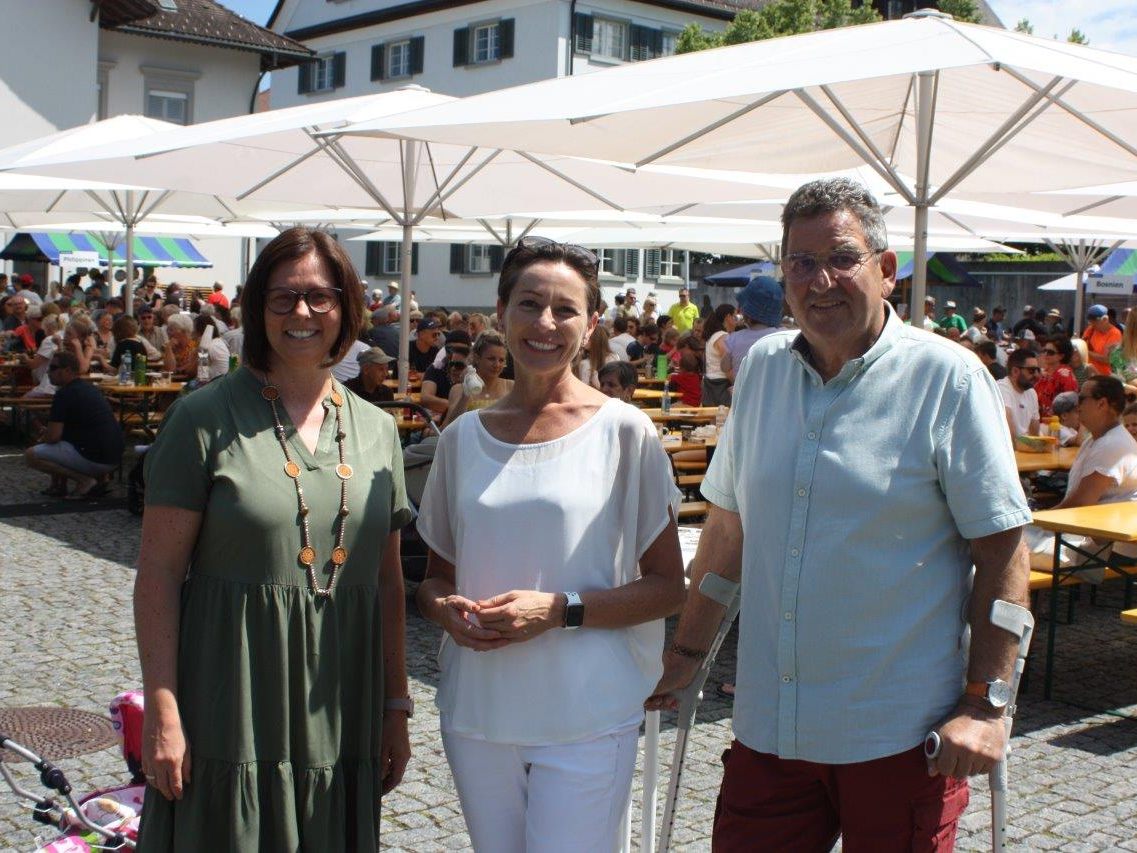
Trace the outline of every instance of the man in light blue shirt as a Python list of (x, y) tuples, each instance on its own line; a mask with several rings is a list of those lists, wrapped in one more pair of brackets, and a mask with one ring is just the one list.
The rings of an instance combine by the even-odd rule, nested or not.
[[(1016, 639), (987, 621), (994, 598), (1026, 605), (1029, 565), (1020, 530), (1030, 521), (994, 381), (978, 359), (959, 345), (903, 323), (885, 300), (895, 284), (896, 254), (889, 250), (880, 208), (864, 187), (840, 178), (809, 183), (795, 192), (783, 212), (783, 265), (786, 300), (802, 332), (776, 332), (754, 343), (736, 378), (733, 409), (701, 490), (712, 506), (692, 571), (692, 591), (708, 569), (742, 583), (733, 747), (727, 759), (715, 824), (715, 851), (751, 850), (759, 838), (764, 849), (826, 850), (843, 834), (847, 849), (950, 849), (967, 796), (966, 777), (988, 771), (1005, 750), (1002, 708), (987, 698), (990, 682), (1010, 680)], [(690, 682), (723, 614), (722, 607), (693, 592), (665, 658), (666, 673), (650, 706), (667, 707), (669, 691)], [(945, 745), (934, 763), (925, 762), (921, 744), (930, 728), (938, 730)], [(970, 658), (964, 656), (965, 613), (971, 630)]]

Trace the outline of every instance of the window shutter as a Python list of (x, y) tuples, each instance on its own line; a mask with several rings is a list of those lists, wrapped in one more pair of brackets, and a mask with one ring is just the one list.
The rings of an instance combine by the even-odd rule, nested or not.
[(419, 246), (417, 243), (412, 243), (412, 248), (411, 271), (412, 275), (418, 275), (418, 270)]
[(495, 273), (500, 272), (504, 259), (504, 248), (500, 245), (489, 246), (489, 250), (490, 272)]
[(453, 59), (453, 67), (459, 67), (469, 64), (469, 42), (470, 38), (468, 26), (454, 30)]
[(410, 53), (411, 75), (423, 73), (424, 67), (424, 36), (415, 37), (410, 40)]
[(382, 243), (370, 241), (366, 243), (365, 264), (365, 276), (380, 276), (383, 274), (382, 267), (383, 253), (384, 247)]
[(455, 274), (460, 274), (464, 272), (465, 248), (463, 244), (450, 244), (450, 273)]
[(661, 263), (661, 250), (657, 249), (647, 249), (645, 252), (645, 278), (652, 279), (657, 279), (660, 277)]
[(636, 249), (625, 250), (625, 277), (632, 279), (637, 279), (639, 274), (639, 260), (640, 250)]
[(339, 88), (345, 86), (346, 74), (346, 52), (337, 52), (332, 56), (333, 68), (333, 88)]
[(298, 76), (298, 94), (305, 94), (310, 93), (311, 89), (314, 65), (311, 61), (297, 66)]
[(371, 68), (370, 79), (373, 81), (382, 80), (386, 77), (385, 70), (385, 45), (381, 44), (377, 44), (372, 47), (371, 52)]
[(651, 29), (640, 25), (632, 24), (630, 27), (630, 49), (629, 56), (632, 61), (638, 61), (652, 58), (651, 49)]
[(514, 19), (502, 19), (499, 23), (499, 43), (500, 53), (499, 58), (504, 59), (513, 57), (514, 53)]
[(663, 30), (650, 30), (651, 40), (651, 58), (659, 57), (663, 55)]
[(583, 13), (574, 13), (574, 49), (579, 52), (588, 53), (592, 52), (593, 26), (593, 16)]

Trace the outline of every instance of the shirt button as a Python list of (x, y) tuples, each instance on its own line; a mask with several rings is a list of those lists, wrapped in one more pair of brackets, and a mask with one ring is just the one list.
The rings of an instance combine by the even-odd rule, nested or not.
[(793, 680), (791, 676), (787, 674), (788, 675), (783, 675), (782, 678), (783, 683), (789, 683)]
[(815, 440), (817, 436), (816, 432), (809, 432), (807, 436), (810, 440)]
[(788, 611), (784, 613), (784, 619), (787, 621), (792, 621), (793, 619), (793, 613), (789, 611)]
[(800, 497), (805, 497), (807, 492), (805, 488), (799, 488), (797, 491), (797, 495)]
[(796, 557), (800, 554), (799, 549), (795, 548), (794, 548), (792, 549), (791, 550), (791, 556)]

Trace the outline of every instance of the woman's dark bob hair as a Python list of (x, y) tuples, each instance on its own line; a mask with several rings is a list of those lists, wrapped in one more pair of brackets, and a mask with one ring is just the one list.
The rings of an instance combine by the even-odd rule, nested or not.
[(361, 332), (364, 315), (364, 300), (359, 278), (347, 253), (332, 237), (320, 230), (303, 227), (295, 227), (282, 232), (261, 251), (248, 275), (241, 297), (244, 336), (242, 361), (257, 370), (266, 371), (270, 368), (271, 348), (267, 338), (264, 321), (266, 294), (271, 276), (278, 265), (315, 254), (324, 262), (333, 279), (328, 285), (340, 289), (341, 328), (324, 366), (329, 366), (340, 361)]
[(544, 262), (556, 262), (563, 263), (579, 274), (585, 283), (587, 311), (590, 315), (597, 312), (602, 298), (598, 282), (598, 262), (596, 256), (589, 250), (573, 244), (558, 243), (546, 237), (524, 237), (505, 257), (501, 270), (498, 288), (498, 299), (507, 305), (513, 289), (524, 270), (535, 263)]

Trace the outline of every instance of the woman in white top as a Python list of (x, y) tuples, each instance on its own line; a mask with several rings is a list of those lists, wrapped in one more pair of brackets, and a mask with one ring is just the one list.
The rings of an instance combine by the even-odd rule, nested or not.
[(512, 389), (513, 381), (500, 377), (507, 363), (506, 342), (496, 331), (488, 330), (479, 335), (472, 346), (469, 365), (474, 367), (482, 386), (480, 391), (475, 397), (468, 394), (465, 382), (456, 382), (449, 392), (447, 412), (441, 428), (446, 428), (458, 417), (467, 411), (484, 408), (507, 394)]
[(720, 304), (706, 322), (703, 333), (705, 343), (705, 369), (702, 384), (702, 405), (706, 406), (731, 405), (729, 379), (724, 371), (722, 362), (726, 352), (726, 337), (736, 329), (737, 321), (734, 305)]
[(607, 364), (620, 361), (619, 357), (611, 351), (609, 344), (610, 338), (605, 328), (599, 322), (591, 332), (585, 345), (581, 350), (581, 356), (577, 370), (577, 375), (580, 380), (594, 388), (600, 389), (599, 371)]
[(511, 392), (488, 408), (465, 414), (442, 434), (422, 504), (418, 530), (430, 548), (427, 575), (416, 595), (421, 612), (444, 628), (438, 701), (444, 743), (475, 852), (615, 851), (630, 790), (643, 705), (660, 673), (664, 618), (680, 606), (683, 594), (682, 568), (672, 502), (678, 498), (666, 456), (649, 419), (632, 406), (604, 396), (575, 377), (572, 362), (598, 319), (597, 258), (584, 248), (526, 237), (505, 258), (499, 284), (497, 310), (514, 363), (515, 381)]

